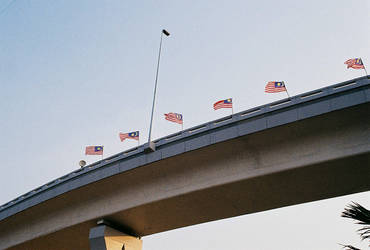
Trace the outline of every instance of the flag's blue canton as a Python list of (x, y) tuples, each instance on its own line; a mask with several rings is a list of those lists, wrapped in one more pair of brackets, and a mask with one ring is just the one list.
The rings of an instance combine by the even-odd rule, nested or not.
[(362, 65), (363, 65), (361, 58), (356, 58), (355, 64)]
[(230, 98), (223, 101), (225, 102), (223, 103), (227, 104), (231, 104), (232, 103), (232, 99)]
[(275, 88), (285, 87), (285, 86), (283, 82), (275, 82)]
[(102, 151), (104, 149), (100, 146), (96, 146), (94, 149), (96, 153), (97, 152)]
[(131, 137), (135, 137), (139, 136), (139, 131), (135, 131), (137, 132), (133, 132), (129, 133), (130, 138)]
[(182, 115), (180, 114), (176, 114), (177, 119), (182, 120)]

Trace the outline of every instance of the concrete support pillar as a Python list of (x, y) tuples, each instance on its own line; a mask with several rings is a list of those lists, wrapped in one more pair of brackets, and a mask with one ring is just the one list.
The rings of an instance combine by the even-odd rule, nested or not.
[(90, 229), (89, 239), (90, 245), (90, 250), (142, 250), (142, 240), (138, 238), (124, 233), (110, 227), (106, 225), (100, 225)]

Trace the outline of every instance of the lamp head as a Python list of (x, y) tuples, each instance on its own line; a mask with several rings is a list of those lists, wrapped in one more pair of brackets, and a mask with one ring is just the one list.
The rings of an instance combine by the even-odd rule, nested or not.
[(162, 31), (164, 35), (165, 34), (166, 36), (170, 36), (170, 34), (167, 30), (163, 29)]

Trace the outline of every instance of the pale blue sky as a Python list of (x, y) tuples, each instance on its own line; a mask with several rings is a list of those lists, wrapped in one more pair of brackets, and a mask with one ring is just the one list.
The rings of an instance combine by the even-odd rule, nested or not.
[[(6, 9), (11, 0), (0, 0), (0, 135), (1, 177), (0, 203), (4, 203), (22, 194), (78, 168), (78, 161), (84, 159), (90, 164), (100, 157), (84, 157), (85, 145), (104, 145), (106, 157), (137, 145), (134, 141), (119, 142), (118, 132), (141, 131), (141, 143), (147, 140), (157, 56), (161, 28), (167, 28), (172, 34), (164, 40), (153, 133), (155, 139), (180, 130), (179, 126), (163, 120), (163, 113), (178, 112), (184, 115), (184, 129), (230, 114), (228, 110), (213, 111), (212, 104), (217, 100), (233, 97), (235, 112), (284, 98), (286, 94), (265, 94), (263, 90), (267, 80), (285, 80), (291, 96), (363, 75), (364, 71), (347, 69), (343, 63), (347, 58), (362, 57), (365, 65), (370, 65), (370, 0), (326, 0), (298, 1), (294, 0), (226, 1), (159, 1), (37, 0), (17, 0)], [(312, 203), (239, 218), (243, 222), (238, 228), (242, 231), (249, 227), (265, 229), (266, 225), (249, 224), (248, 220), (257, 221), (265, 216), (283, 218), (285, 210), (298, 215), (308, 206), (306, 218), (310, 224), (320, 208)], [(235, 244), (231, 249), (314, 249), (291, 237), (290, 242), (283, 236), (274, 238), (275, 247), (260, 247), (258, 240), (248, 248)], [(156, 240), (178, 243), (179, 239), (168, 233), (148, 237), (144, 244), (146, 250), (173, 249), (169, 243), (168, 248), (149, 243)], [(314, 238), (318, 245), (315, 249), (339, 249), (337, 242), (345, 242), (345, 234), (333, 242), (337, 232), (322, 232), (330, 234), (333, 238)], [(314, 235), (321, 222), (336, 228), (346, 228), (351, 226), (336, 214), (337, 222), (327, 222), (324, 216), (308, 227)], [(340, 212), (344, 205), (340, 202), (324, 201), (328, 214)], [(224, 228), (228, 222), (223, 221), (209, 224), (214, 230), (228, 234)], [(203, 232), (201, 224), (199, 234), (206, 234), (207, 241), (220, 240), (213, 233)], [(355, 196), (370, 207), (370, 193)], [(349, 238), (349, 242), (358, 240), (355, 234)], [(180, 234), (189, 233), (189, 229), (180, 229)], [(225, 249), (221, 245), (212, 249)], [(229, 234), (225, 239), (235, 237)], [(192, 249), (208, 249), (203, 247)]]

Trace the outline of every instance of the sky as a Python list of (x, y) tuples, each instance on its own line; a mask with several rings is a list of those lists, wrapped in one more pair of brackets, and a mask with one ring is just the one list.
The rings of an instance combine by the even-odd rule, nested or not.
[[(230, 114), (230, 110), (212, 110), (213, 102), (233, 97), (234, 113), (285, 98), (286, 93), (264, 94), (264, 85), (271, 80), (284, 80), (291, 96), (365, 75), (363, 70), (345, 69), (344, 60), (361, 56), (365, 65), (370, 67), (370, 0), (324, 0), (299, 1), (293, 0), (262, 0), (258, 1), (242, 0), (160, 1), (44, 0), (0, 0), (0, 159), (0, 203), (3, 204), (37, 187), (79, 168), (78, 163), (82, 158), (90, 164), (101, 159), (97, 156), (84, 156), (84, 147), (90, 145), (104, 145), (105, 158), (138, 145), (136, 141), (119, 142), (118, 132), (140, 131), (140, 145), (147, 141), (160, 36), (163, 27), (172, 34), (168, 37), (164, 36), (152, 135), (154, 139), (179, 131), (179, 125), (164, 120), (163, 113), (176, 112), (184, 115), (184, 129), (192, 127)], [(294, 206), (203, 224), (144, 237), (144, 250), (185, 249), (312, 249), (340, 249), (339, 243), (350, 243), (366, 248), (366, 243), (360, 243), (355, 231), (357, 227), (349, 220), (340, 217), (340, 213), (349, 202), (356, 201), (370, 208), (370, 191), (359, 194)]]

